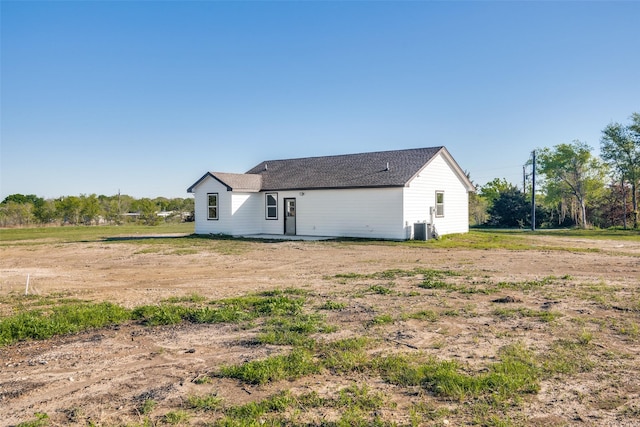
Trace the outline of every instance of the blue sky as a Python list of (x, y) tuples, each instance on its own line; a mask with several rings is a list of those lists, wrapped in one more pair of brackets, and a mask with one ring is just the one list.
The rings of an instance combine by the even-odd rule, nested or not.
[(264, 160), (445, 145), (478, 185), (500, 177), (519, 185), (523, 166), (535, 147), (549, 147), (579, 139), (598, 149), (601, 130), (612, 121), (627, 123), (631, 113), (640, 109), (640, 2), (452, 2), (280, 1), (274, 2), (156, 1), (1, 1), (1, 94), (0, 197), (16, 193), (53, 197), (84, 194), (127, 194), (137, 197), (187, 197), (186, 189), (208, 170), (242, 173)]

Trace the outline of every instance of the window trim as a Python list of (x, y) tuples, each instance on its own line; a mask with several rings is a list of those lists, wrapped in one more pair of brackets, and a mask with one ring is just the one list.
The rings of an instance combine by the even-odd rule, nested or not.
[[(445, 216), (444, 205), (445, 205), (444, 198), (444, 193), (446, 193), (442, 190), (436, 190), (435, 193), (435, 217), (437, 218), (441, 218)], [(438, 203), (438, 196), (441, 195), (441, 198), (442, 202)]]
[[(265, 220), (278, 220), (278, 193), (276, 192), (267, 192), (269, 193), (265, 193)], [(275, 205), (270, 205), (268, 204), (269, 196), (273, 196), (275, 200)], [(274, 208), (275, 206), (275, 216), (269, 216), (269, 209), (270, 207)]]
[[(207, 220), (218, 220), (219, 218), (219, 194), (217, 193), (207, 193)], [(210, 204), (210, 198), (211, 196), (215, 196), (215, 205)], [(211, 208), (215, 208), (215, 215), (214, 217), (210, 216)]]

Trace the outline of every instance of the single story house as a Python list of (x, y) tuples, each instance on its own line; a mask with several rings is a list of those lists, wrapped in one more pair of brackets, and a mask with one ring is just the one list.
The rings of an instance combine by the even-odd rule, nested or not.
[(195, 233), (243, 236), (259, 234), (373, 238), (401, 240), (468, 231), (468, 193), (476, 189), (445, 147), (424, 148), (305, 158), (264, 161), (243, 174), (219, 172), (207, 172), (187, 190), (195, 196)]

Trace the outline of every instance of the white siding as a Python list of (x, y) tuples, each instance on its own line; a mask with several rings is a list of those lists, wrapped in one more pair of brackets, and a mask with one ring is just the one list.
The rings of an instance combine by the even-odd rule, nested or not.
[(230, 234), (235, 235), (239, 235), (256, 234), (261, 232), (260, 223), (260, 212), (262, 208), (260, 204), (264, 196), (262, 193), (237, 193), (233, 192), (231, 198), (231, 213), (233, 217), (233, 225)]
[[(226, 187), (216, 180), (208, 176), (193, 189), (195, 208), (195, 234), (232, 234), (233, 228), (233, 223), (231, 215), (231, 192), (227, 191)], [(218, 220), (211, 220), (207, 219), (208, 201), (206, 196), (210, 193), (218, 193)]]
[(446, 234), (468, 232), (468, 195), (465, 185), (455, 173), (452, 167), (442, 155), (438, 155), (410, 183), (409, 187), (404, 187), (404, 223), (406, 227), (406, 238), (413, 238), (413, 225), (417, 222), (431, 222), (430, 208), (435, 206), (436, 191), (444, 191), (444, 217), (432, 216), (437, 232), (442, 235)]
[(308, 190), (300, 191), (278, 192), (278, 220), (264, 220), (264, 207), (261, 208), (262, 232), (270, 234), (284, 234), (284, 198), (296, 198), (296, 234), (312, 236), (357, 237), (371, 238), (405, 239), (402, 218), (402, 188), (383, 188), (377, 189)]
[[(296, 198), (296, 234), (312, 236), (356, 237), (406, 240), (414, 237), (414, 222), (431, 222), (430, 208), (435, 206), (436, 191), (444, 191), (444, 217), (432, 217), (438, 234), (462, 233), (468, 231), (468, 194), (464, 181), (455, 173), (456, 167), (449, 163), (448, 157), (438, 154), (410, 183), (408, 187), (326, 190), (278, 191), (278, 220), (266, 220), (265, 193), (241, 193), (228, 191), (225, 185), (210, 177), (205, 178), (193, 190), (195, 201), (195, 234), (227, 234), (236, 236), (262, 233), (267, 234), (284, 234), (284, 198)], [(218, 220), (207, 220), (207, 193), (218, 193)]]

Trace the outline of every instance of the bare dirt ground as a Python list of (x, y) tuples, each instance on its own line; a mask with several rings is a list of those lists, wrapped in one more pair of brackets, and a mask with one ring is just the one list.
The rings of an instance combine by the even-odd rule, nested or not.
[[(197, 241), (196, 247), (151, 239), (74, 243), (21, 243), (0, 246), (0, 319), (12, 312), (6, 301), (24, 294), (26, 278), (30, 274), (30, 293), (40, 295), (60, 295), (90, 301), (110, 301), (130, 308), (195, 293), (213, 301), (273, 289), (296, 288), (308, 291), (312, 307), (329, 300), (344, 303), (344, 310), (326, 311), (326, 322), (338, 328), (321, 339), (367, 335), (380, 340), (375, 353), (420, 352), (458, 361), (470, 371), (480, 370), (496, 358), (500, 348), (516, 341), (544, 355), (558, 339), (588, 341), (588, 352), (581, 354), (592, 362), (588, 368), (541, 379), (540, 391), (504, 412), (515, 425), (640, 426), (640, 241), (600, 240), (531, 236), (531, 244), (575, 248), (571, 250), (470, 250), (369, 243)], [(215, 377), (204, 385), (194, 380), (221, 367), (284, 352), (281, 346), (252, 344), (253, 331), (230, 324), (192, 324), (152, 327), (131, 323), (47, 340), (22, 342), (0, 349), (0, 426), (10, 426), (34, 419), (34, 413), (47, 413), (50, 425), (135, 425), (145, 420), (138, 407), (149, 398), (158, 404), (153, 410), (155, 423), (162, 424), (161, 414), (184, 407), (188, 396), (213, 393), (233, 405), (259, 400), (285, 389), (300, 393), (312, 390), (328, 394), (363, 379), (361, 373), (339, 374), (329, 372), (260, 386), (247, 385), (235, 380)], [(381, 412), (382, 419), (409, 425), (409, 406), (421, 402), (448, 409), (442, 415), (418, 420), (420, 425), (465, 425), (475, 423), (461, 402), (418, 392), (409, 393), (379, 379), (367, 379), (369, 386), (384, 393), (393, 403)], [(460, 286), (486, 286), (502, 282), (521, 283), (554, 277), (551, 285), (534, 289), (505, 288), (496, 293), (469, 293), (453, 290), (420, 289), (414, 276), (379, 281), (363, 275), (395, 269), (410, 271), (418, 267), (459, 273), (452, 280)], [(504, 306), (557, 313), (559, 318), (548, 323), (526, 315), (500, 317), (495, 310)], [(432, 309), (441, 315), (431, 323), (402, 315)], [(217, 415), (194, 413), (187, 424), (198, 425), (213, 421)], [(392, 316), (393, 322), (376, 327), (371, 321), (384, 313)], [(389, 287), (394, 293), (382, 294), (370, 291), (373, 284)], [(328, 410), (311, 418), (312, 422), (337, 416)], [(507, 296), (514, 300), (509, 305), (493, 302)]]

